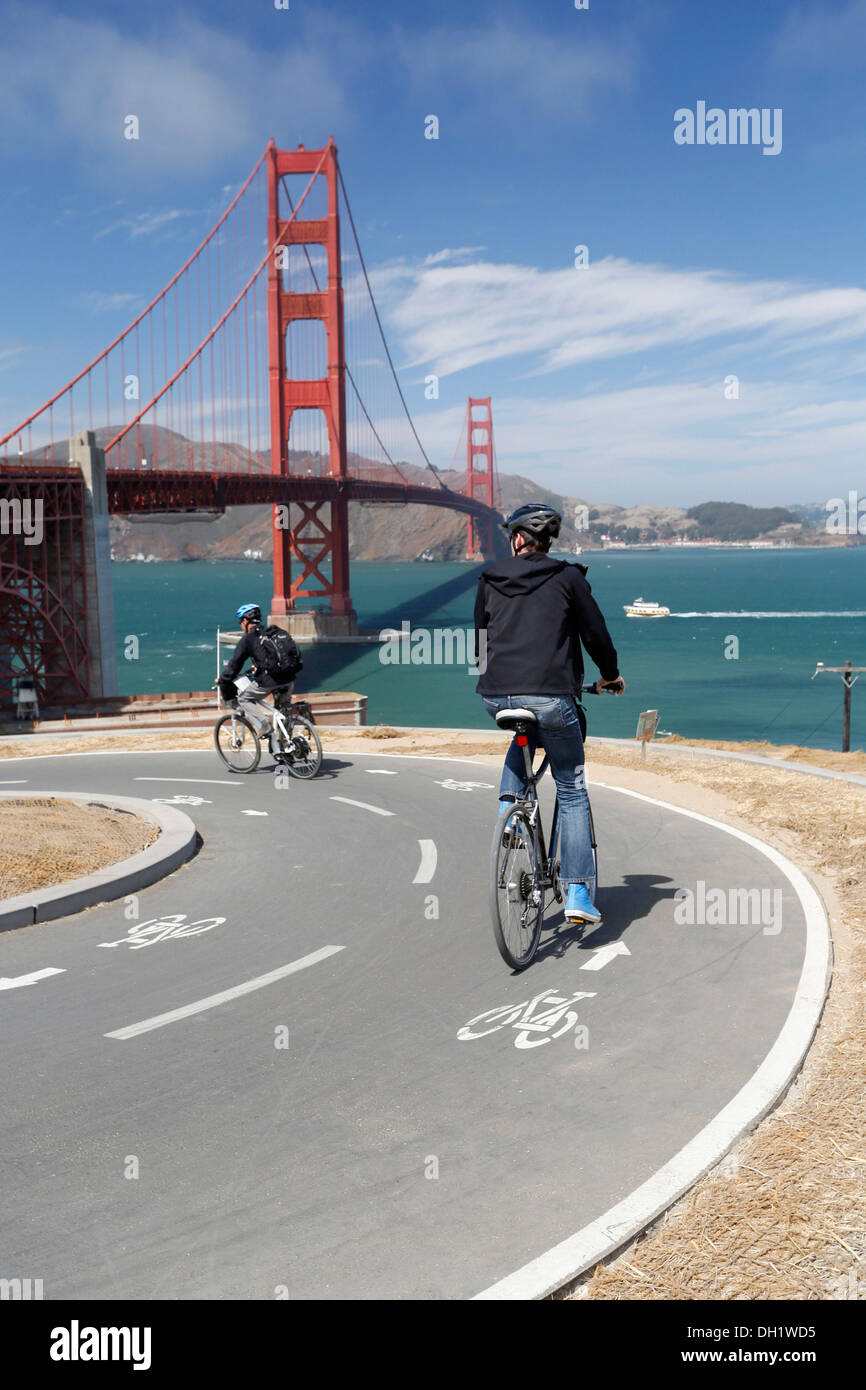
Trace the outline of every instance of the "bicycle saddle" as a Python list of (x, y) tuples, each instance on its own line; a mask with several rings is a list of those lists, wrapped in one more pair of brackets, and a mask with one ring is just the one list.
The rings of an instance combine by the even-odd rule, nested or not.
[(537, 716), (533, 711), (523, 708), (511, 708), (499, 711), (495, 717), (497, 724), (502, 728), (514, 730), (519, 722), (532, 726), (537, 724)]

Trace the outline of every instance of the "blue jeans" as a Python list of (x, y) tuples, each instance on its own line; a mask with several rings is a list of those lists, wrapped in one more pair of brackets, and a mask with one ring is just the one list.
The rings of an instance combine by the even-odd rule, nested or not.
[[(538, 721), (537, 731), (528, 731), (529, 752), (534, 756), (539, 741), (549, 757), (551, 771), (556, 782), (559, 804), (561, 883), (566, 889), (570, 883), (584, 883), (594, 902), (596, 887), (591, 841), (588, 800), (584, 774), (584, 746), (576, 699), (570, 696), (512, 695), (505, 697), (482, 697), (485, 707), (492, 718), (503, 708), (525, 707), (536, 714)], [(507, 753), (500, 786), (500, 798), (522, 796), (526, 791), (524, 752), (513, 740)]]

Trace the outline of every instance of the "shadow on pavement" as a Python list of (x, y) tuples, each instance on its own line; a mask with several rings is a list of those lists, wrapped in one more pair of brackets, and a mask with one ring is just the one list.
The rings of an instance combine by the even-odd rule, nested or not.
[(599, 890), (597, 904), (603, 915), (603, 920), (597, 927), (585, 926), (573, 926), (565, 922), (562, 906), (556, 906), (556, 911), (549, 910), (535, 960), (540, 961), (546, 958), (561, 958), (570, 948), (590, 952), (623, 938), (630, 928), (649, 916), (658, 902), (673, 900), (676, 890), (673, 879), (663, 875), (631, 874), (625, 876), (621, 884)]

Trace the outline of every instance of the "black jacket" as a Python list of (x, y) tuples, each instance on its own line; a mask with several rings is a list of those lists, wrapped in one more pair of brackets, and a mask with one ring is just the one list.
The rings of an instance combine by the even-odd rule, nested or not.
[[(606, 681), (618, 678), (617, 653), (585, 576), (587, 567), (535, 552), (495, 561), (486, 567), (479, 578), (475, 607), (476, 656), (482, 667), (476, 689), (479, 694), (497, 696), (523, 694), (579, 695), (583, 677), (581, 642)], [(486, 670), (484, 645), (478, 635), (486, 630)]]
[(264, 652), (260, 640), (260, 636), (264, 630), (262, 624), (258, 623), (251, 627), (239, 640), (231, 657), (224, 664), (222, 675), (233, 680), (242, 669), (247, 659), (252, 662), (253, 674), (258, 683), (265, 686), (274, 685), (274, 681), (267, 671)]

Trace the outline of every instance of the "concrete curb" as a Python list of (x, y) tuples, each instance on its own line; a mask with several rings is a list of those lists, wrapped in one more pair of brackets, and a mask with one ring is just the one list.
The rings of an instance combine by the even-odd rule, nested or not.
[(96, 872), (55, 886), (0, 901), (0, 931), (18, 928), (76, 913), (87, 907), (113, 900), (146, 887), (166, 876), (191, 858), (196, 853), (197, 831), (190, 817), (175, 807), (155, 804), (139, 798), (95, 793), (52, 791), (22, 791), (0, 792), (1, 799), (18, 799), (23, 796), (49, 797), (81, 803), (93, 803), (133, 814), (160, 827), (160, 836), (154, 844), (130, 857)]
[(826, 907), (813, 881), (786, 856), (758, 836), (692, 810), (610, 783), (592, 782), (617, 793), (669, 810), (723, 831), (759, 850), (786, 875), (801, 904), (806, 920), (806, 949), (800, 978), (787, 1019), (764, 1060), (727, 1105), (651, 1177), (612, 1208), (580, 1230), (473, 1297), (483, 1301), (541, 1300), (568, 1289), (580, 1276), (624, 1248), (697, 1183), (710, 1170), (781, 1101), (801, 1069), (821, 1019), (832, 976), (833, 947)]

